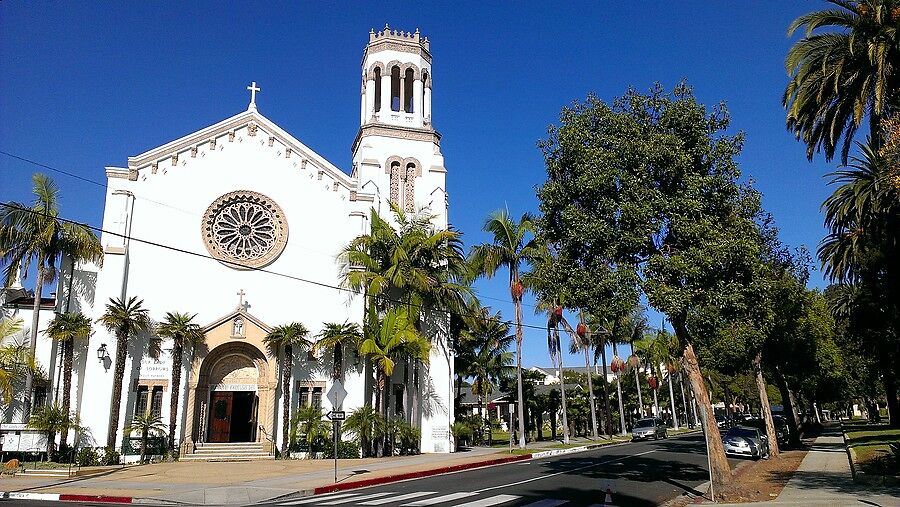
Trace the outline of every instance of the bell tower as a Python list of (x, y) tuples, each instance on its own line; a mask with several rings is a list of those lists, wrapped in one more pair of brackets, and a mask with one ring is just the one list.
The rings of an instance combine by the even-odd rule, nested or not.
[(389, 218), (391, 202), (407, 212), (423, 209), (436, 216), (435, 225), (442, 229), (447, 227), (447, 205), (444, 162), (440, 149), (440, 134), (434, 130), (432, 122), (432, 58), (429, 39), (421, 35), (418, 29), (413, 33), (393, 30), (387, 26), (379, 32), (372, 30), (363, 55), (361, 73), (360, 128), (352, 147), (353, 157), (353, 174), (358, 180), (358, 194), (372, 196), (373, 206), (382, 217)]

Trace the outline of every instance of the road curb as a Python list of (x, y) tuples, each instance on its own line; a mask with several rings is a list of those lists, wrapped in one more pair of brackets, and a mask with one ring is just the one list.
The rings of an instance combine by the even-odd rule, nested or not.
[(125, 504), (132, 504), (134, 499), (131, 497), (103, 495), (88, 495), (66, 494), (21, 492), (0, 492), (0, 499), (21, 500), (61, 501), (102, 503)]

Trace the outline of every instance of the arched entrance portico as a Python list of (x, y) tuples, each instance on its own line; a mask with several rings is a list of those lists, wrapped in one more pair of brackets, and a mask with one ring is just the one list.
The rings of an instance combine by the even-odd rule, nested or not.
[(184, 442), (189, 446), (182, 452), (191, 452), (195, 442), (262, 442), (271, 444), (272, 411), (275, 380), (266, 355), (253, 344), (243, 341), (229, 341), (215, 347), (195, 365), (196, 383), (192, 382), (189, 389), (186, 428), (191, 428)]

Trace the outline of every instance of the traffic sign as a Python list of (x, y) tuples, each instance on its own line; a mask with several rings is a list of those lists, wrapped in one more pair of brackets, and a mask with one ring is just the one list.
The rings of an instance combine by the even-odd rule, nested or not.
[(348, 394), (339, 380), (335, 380), (330, 388), (326, 394), (326, 398), (330, 401), (333, 407), (340, 408), (347, 394)]
[(335, 421), (341, 421), (345, 420), (346, 416), (346, 412), (342, 411), (331, 411), (326, 415), (330, 420)]

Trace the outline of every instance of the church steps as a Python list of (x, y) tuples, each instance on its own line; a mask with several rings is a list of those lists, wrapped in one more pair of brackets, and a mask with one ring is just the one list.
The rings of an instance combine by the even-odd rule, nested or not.
[(265, 444), (257, 442), (238, 442), (234, 443), (198, 443), (196, 448), (193, 453), (186, 454), (179, 459), (182, 461), (243, 461), (266, 460), (274, 459), (274, 455), (266, 451)]

